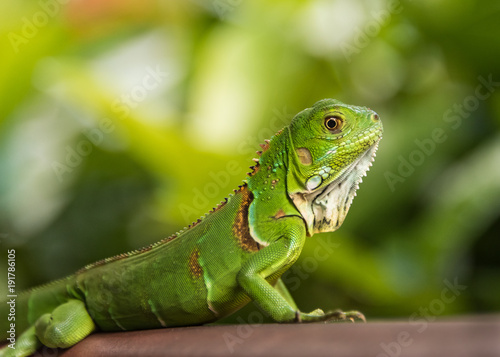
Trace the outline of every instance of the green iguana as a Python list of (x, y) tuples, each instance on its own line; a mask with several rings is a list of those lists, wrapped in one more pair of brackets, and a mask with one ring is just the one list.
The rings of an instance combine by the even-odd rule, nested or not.
[[(244, 183), (209, 213), (182, 231), (142, 249), (96, 262), (63, 279), (21, 293), (16, 302), (15, 332), (22, 332), (15, 340), (15, 350), (7, 346), (0, 352), (0, 356), (27, 356), (42, 346), (68, 348), (95, 331), (120, 331), (203, 324), (215, 321), (234, 312), (252, 300), (277, 322), (311, 322), (331, 320), (364, 319), (362, 313), (336, 311), (324, 313), (320, 308), (306, 314), (298, 309), (280, 277), (297, 260), (307, 237), (316, 233), (336, 231), (343, 222), (359, 184), (371, 165), (382, 133), (382, 124), (377, 114), (370, 109), (348, 105), (332, 99), (324, 99), (297, 114), (289, 125), (261, 145), (260, 155)], [(9, 306), (5, 301), (0, 304), (0, 340), (8, 340), (10, 323), (6, 318)]]

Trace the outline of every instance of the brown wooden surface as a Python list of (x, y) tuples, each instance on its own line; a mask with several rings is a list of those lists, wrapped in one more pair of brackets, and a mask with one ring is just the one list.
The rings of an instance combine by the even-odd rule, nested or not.
[(362, 323), (322, 324), (266, 324), (255, 326), (243, 325), (203, 326), (117, 333), (95, 334), (60, 355), (65, 357), (88, 356), (289, 356), (372, 356), (376, 357), (415, 356), (500, 356), (500, 316), (484, 316), (480, 317), (467, 317), (426, 323), (422, 320), (411, 325), (409, 321), (391, 321)]
[(89, 356), (285, 356), (371, 356), (376, 357), (421, 356), (457, 357), (464, 356), (500, 356), (500, 315), (489, 315), (444, 319), (428, 323), (421, 320), (412, 324), (408, 320), (359, 323), (301, 324), (265, 324), (256, 326), (240, 325), (205, 326), (111, 333), (97, 333), (90, 336), (69, 350), (41, 349), (36, 356), (62, 356), (66, 357)]

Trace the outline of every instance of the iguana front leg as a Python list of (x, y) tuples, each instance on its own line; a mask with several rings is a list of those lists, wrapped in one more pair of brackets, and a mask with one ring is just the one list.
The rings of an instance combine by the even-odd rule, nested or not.
[(360, 319), (364, 321), (364, 316), (356, 311), (348, 312), (336, 311), (324, 313), (321, 309), (317, 309), (310, 313), (305, 313), (298, 310), (294, 303), (289, 301), (291, 297), (287, 290), (283, 293), (284, 284), (278, 281), (276, 290), (266, 279), (276, 274), (280, 274), (290, 267), (296, 260), (300, 253), (304, 244), (306, 233), (305, 225), (300, 217), (284, 217), (274, 222), (274, 229), (284, 233), (263, 249), (251, 257), (242, 267), (237, 278), (240, 285), (251, 298), (268, 314), (277, 322), (314, 322), (330, 320)]
[(297, 311), (299, 309), (298, 308), (293, 298), (281, 278), (279, 278), (276, 283), (274, 287), (276, 291), (278, 291), (281, 296), (288, 302), (293, 309)]

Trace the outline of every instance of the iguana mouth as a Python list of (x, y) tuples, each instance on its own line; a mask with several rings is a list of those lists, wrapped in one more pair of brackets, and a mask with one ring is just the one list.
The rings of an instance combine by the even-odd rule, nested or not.
[(340, 176), (326, 186), (310, 192), (296, 193), (291, 197), (303, 217), (306, 221), (308, 229), (308, 235), (312, 235), (316, 233), (335, 231), (341, 226), (347, 214), (353, 199), (356, 195), (356, 191), (373, 162), (378, 148), (379, 139), (371, 146), (343, 171)]

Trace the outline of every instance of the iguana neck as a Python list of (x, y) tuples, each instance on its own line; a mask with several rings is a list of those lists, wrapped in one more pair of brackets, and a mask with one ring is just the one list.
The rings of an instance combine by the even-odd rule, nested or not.
[(274, 223), (279, 224), (284, 219), (290, 217), (298, 217), (302, 218), (299, 212), (296, 208), (288, 193), (286, 177), (288, 173), (290, 160), (289, 158), (290, 150), (288, 127), (276, 134), (270, 141), (263, 145), (263, 151), (257, 165), (247, 181), (249, 190), (252, 192), (253, 199), (248, 211), (248, 221), (251, 235), (254, 240), (258, 242), (260, 246), (267, 246), (277, 239), (277, 235), (269, 233), (269, 225)]
[(247, 179), (248, 186), (254, 195), (254, 199), (265, 202), (266, 201), (276, 200), (277, 196), (284, 196), (288, 197), (286, 190), (286, 177), (289, 165), (288, 148), (288, 128), (286, 127), (261, 146), (263, 148), (262, 152), (257, 152), (260, 156), (257, 165), (255, 165), (254, 170)]

